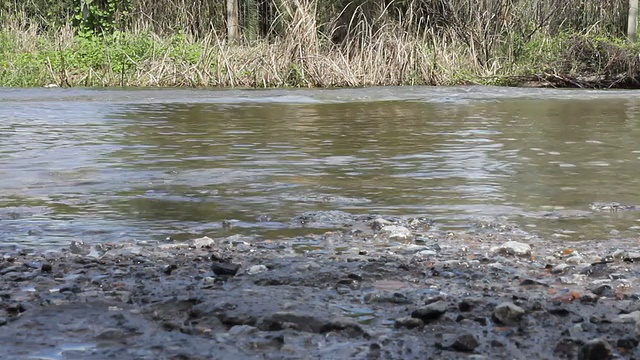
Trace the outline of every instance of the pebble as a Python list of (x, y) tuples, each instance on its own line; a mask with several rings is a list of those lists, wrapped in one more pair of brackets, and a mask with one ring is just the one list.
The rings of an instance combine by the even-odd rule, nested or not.
[(464, 334), (457, 337), (456, 339), (450, 347), (454, 350), (462, 352), (472, 352), (475, 348), (479, 346), (479, 342), (475, 335), (471, 334)]
[(235, 276), (240, 268), (240, 264), (228, 263), (222, 263), (216, 262), (218, 263), (212, 263), (211, 268), (215, 275), (222, 276)]
[(575, 265), (585, 263), (586, 261), (583, 256), (579, 254), (575, 254), (565, 259), (565, 262), (568, 264)]
[(424, 327), (424, 323), (421, 319), (417, 318), (409, 317), (403, 317), (395, 320), (394, 325), (395, 328), (408, 328), (406, 329), (422, 328)]
[(388, 239), (401, 240), (410, 240), (413, 236), (410, 230), (404, 226), (392, 225), (384, 226), (380, 231), (387, 233)]
[(615, 297), (615, 293), (611, 286), (606, 284), (604, 284), (598, 286), (592, 290), (591, 290), (593, 294), (603, 297)]
[(196, 248), (209, 247), (215, 244), (214, 240), (206, 236), (201, 238), (195, 239), (192, 241), (192, 245), (196, 247)]
[(550, 270), (552, 274), (561, 274), (571, 269), (573, 267), (569, 265), (563, 263), (552, 267), (551, 270)]
[(499, 246), (491, 248), (491, 252), (502, 254), (520, 256), (527, 256), (531, 255), (532, 250), (530, 245), (523, 243), (515, 241), (508, 241)]
[(598, 338), (599, 339), (594, 339), (587, 342), (582, 346), (578, 355), (578, 360), (603, 360), (612, 359), (613, 355), (613, 349), (611, 345), (604, 339)]
[(392, 226), (393, 224), (394, 223), (390, 221), (382, 218), (376, 218), (372, 223), (372, 225), (371, 225), (374, 230), (380, 230), (387, 226)]
[(525, 313), (524, 309), (510, 302), (505, 302), (500, 304), (494, 309), (493, 316), (494, 319), (503, 324), (507, 325), (516, 323), (521, 320)]
[(41, 272), (46, 273), (48, 273), (52, 271), (52, 265), (48, 263), (43, 263), (41, 267)]
[(268, 270), (268, 268), (264, 265), (253, 265), (255, 266), (251, 266), (247, 271), (247, 274), (252, 275), (254, 275)]

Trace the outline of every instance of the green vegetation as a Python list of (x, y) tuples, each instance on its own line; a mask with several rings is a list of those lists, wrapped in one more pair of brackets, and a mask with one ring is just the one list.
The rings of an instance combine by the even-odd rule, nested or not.
[(225, 0), (61, 0), (55, 1), (31, 0), (26, 2), (0, 2), (0, 85), (25, 87), (52, 84), (63, 86), (213, 86), (236, 87), (323, 87), (389, 85), (442, 85), (469, 84), (573, 86), (584, 87), (636, 86), (640, 75), (639, 48), (624, 41), (628, 0), (567, 2), (544, 0), (475, 1), (471, 0), (371, 0), (341, 1), (317, 0), (240, 0), (239, 24), (241, 37), (230, 42), (226, 37)]

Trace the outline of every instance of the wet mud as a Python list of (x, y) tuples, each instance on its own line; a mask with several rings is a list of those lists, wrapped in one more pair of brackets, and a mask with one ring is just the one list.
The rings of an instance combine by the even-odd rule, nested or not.
[(469, 231), (443, 231), (430, 219), (351, 214), (333, 211), (302, 214), (291, 221), (334, 229), (323, 233), (276, 240), (239, 235), (216, 238), (203, 237), (185, 242), (150, 242), (87, 244), (75, 242), (63, 249), (30, 249), (13, 246), (0, 249), (0, 352), (1, 359), (449, 359), (557, 359), (639, 358), (640, 312), (638, 281), (640, 254), (636, 249), (637, 239), (574, 243), (546, 241), (503, 221), (476, 223)]

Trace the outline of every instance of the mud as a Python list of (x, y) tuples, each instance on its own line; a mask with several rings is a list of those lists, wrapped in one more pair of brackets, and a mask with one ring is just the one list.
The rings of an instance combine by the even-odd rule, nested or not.
[(90, 245), (75, 241), (67, 248), (50, 250), (9, 247), (0, 250), (0, 359), (18, 359), (461, 359), (569, 358), (576, 359), (640, 358), (637, 346), (640, 329), (639, 252), (635, 251), (637, 239), (596, 242), (563, 243), (546, 241), (503, 221), (478, 223), (468, 232), (445, 232), (428, 219), (353, 215), (341, 212), (306, 213), (291, 221), (333, 228), (329, 232), (279, 240), (237, 235), (213, 239), (206, 237), (178, 243), (145, 242)]

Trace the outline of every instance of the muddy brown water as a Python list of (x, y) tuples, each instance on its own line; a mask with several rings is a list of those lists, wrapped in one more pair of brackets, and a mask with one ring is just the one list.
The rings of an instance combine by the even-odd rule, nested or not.
[(66, 245), (77, 238), (88, 242), (157, 239), (187, 239), (207, 235), (213, 237), (231, 231), (222, 225), (223, 220), (232, 220), (233, 232), (274, 238), (296, 236), (301, 225), (290, 219), (305, 212), (324, 210), (431, 217), (445, 228), (464, 228), (483, 218), (502, 218), (517, 223), (523, 230), (560, 241), (636, 237), (640, 229), (640, 211), (592, 212), (590, 202), (615, 202), (640, 206), (640, 92), (519, 89), (480, 87), (444, 88), (417, 87), (325, 90), (178, 90), (0, 89), (0, 243), (39, 246)]

